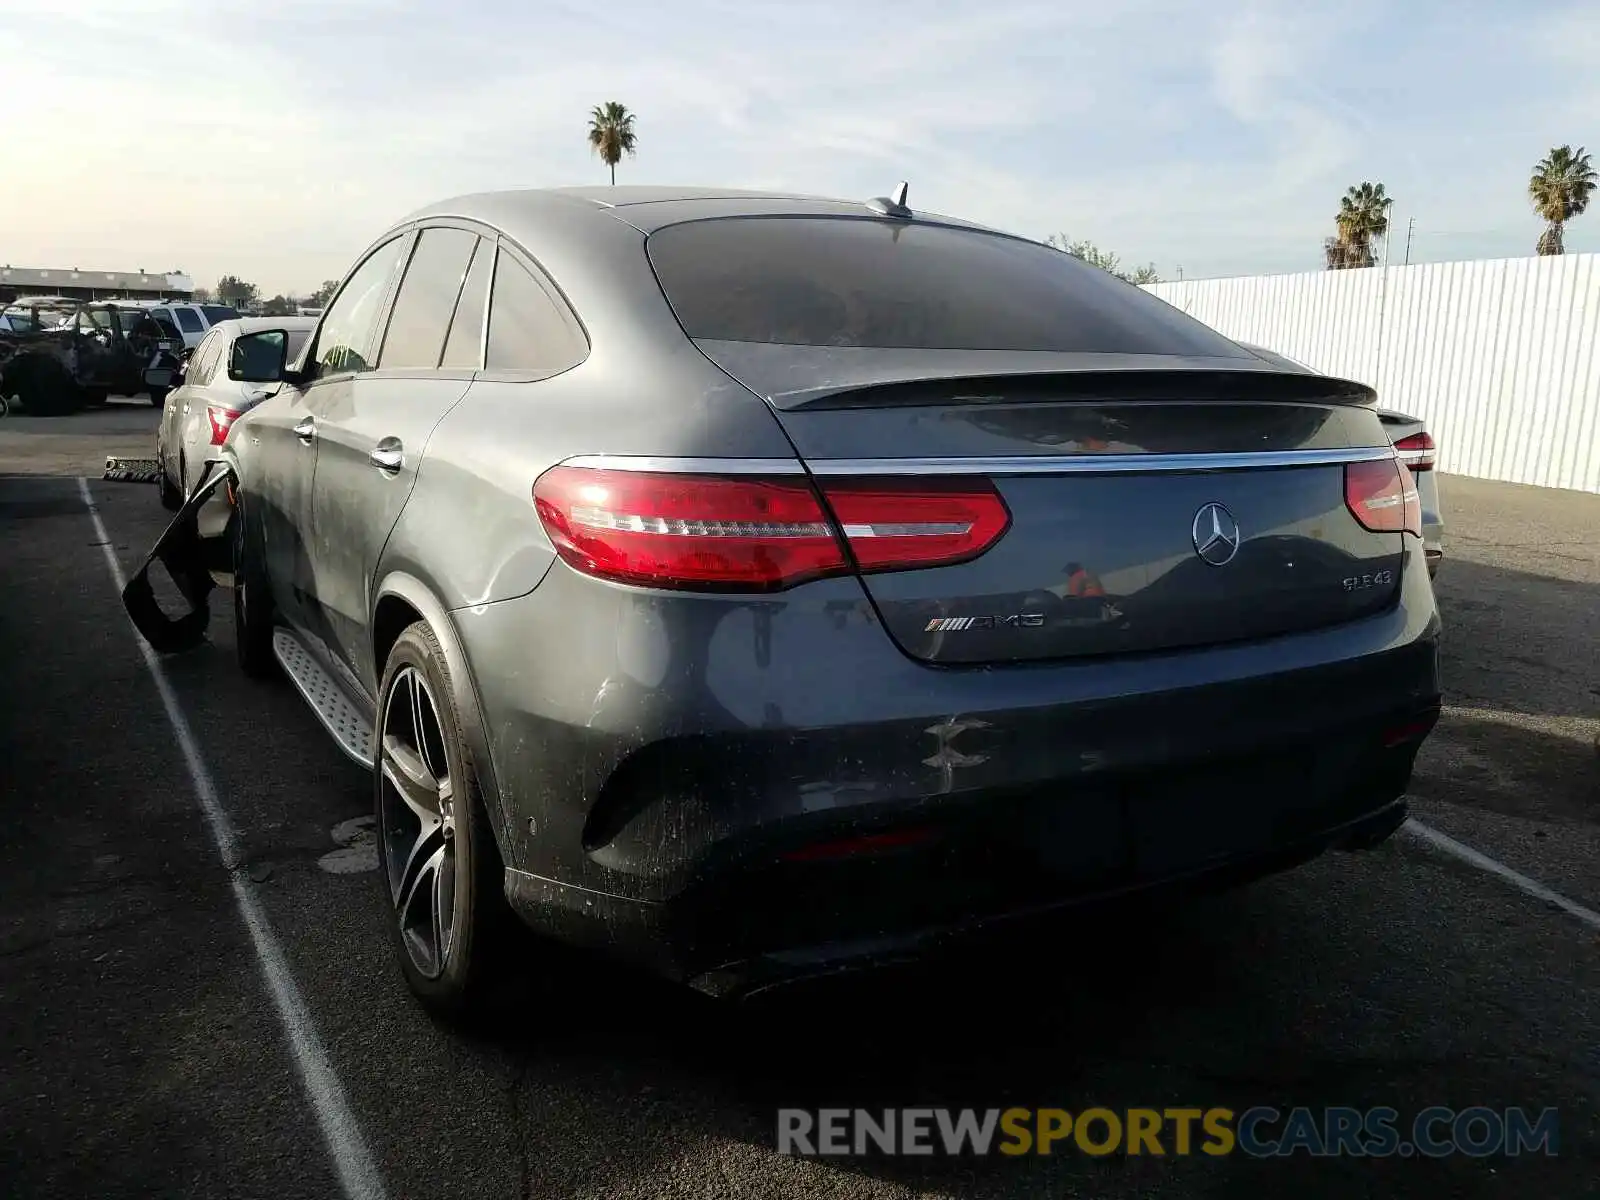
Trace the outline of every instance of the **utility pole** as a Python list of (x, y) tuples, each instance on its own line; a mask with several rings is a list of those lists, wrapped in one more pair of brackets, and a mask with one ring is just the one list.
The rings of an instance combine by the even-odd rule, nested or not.
[(1408, 220), (1408, 230), (1405, 249), (1405, 258), (1404, 265), (1409, 265), (1409, 259), (1415, 222), (1414, 216)]
[[(1374, 353), (1373, 386), (1377, 386), (1382, 367), (1382, 362), (1387, 292), (1387, 275), (1390, 257), (1390, 245), (1392, 233), (1392, 219), (1386, 222), (1382, 265), (1380, 269), (1380, 291), (1378, 307), (1376, 341)], [(1394, 202), (1392, 198), (1386, 202), (1384, 210), (1386, 217)]]

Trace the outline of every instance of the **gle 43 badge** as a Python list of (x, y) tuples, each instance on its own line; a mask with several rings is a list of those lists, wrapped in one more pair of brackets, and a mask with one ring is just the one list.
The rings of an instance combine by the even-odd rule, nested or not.
[(1393, 570), (1385, 570), (1348, 577), (1343, 580), (1344, 590), (1351, 592), (1392, 585), (1395, 578)]

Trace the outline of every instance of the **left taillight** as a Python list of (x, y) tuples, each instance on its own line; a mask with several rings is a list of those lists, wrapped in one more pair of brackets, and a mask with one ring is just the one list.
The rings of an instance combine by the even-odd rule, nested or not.
[(1345, 468), (1345, 499), (1350, 512), (1363, 527), (1374, 532), (1407, 532), (1421, 538), (1421, 507), (1415, 479), (1408, 468), (1396, 457), (1347, 464)]
[(208, 405), (206, 410), (210, 429), (210, 444), (217, 446), (223, 445), (235, 421), (242, 415), (242, 411), (219, 405)]
[(827, 576), (942, 566), (972, 559), (991, 547), (1009, 526), (1010, 515), (994, 486), (985, 480), (928, 481), (923, 479), (825, 482), (820, 492), (801, 476), (758, 477), (623, 471), (562, 465), (544, 472), (534, 484), (533, 497), (538, 516), (563, 562), (586, 575), (650, 587), (718, 591), (775, 591)]
[(1433, 469), (1436, 449), (1434, 440), (1428, 432), (1423, 431), (1395, 441), (1394, 446), (1404, 464), (1414, 472)]

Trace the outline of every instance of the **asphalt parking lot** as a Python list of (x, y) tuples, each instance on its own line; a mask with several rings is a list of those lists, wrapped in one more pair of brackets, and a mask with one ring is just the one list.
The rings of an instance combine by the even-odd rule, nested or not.
[[(0, 656), (9, 684), (0, 700), (0, 877), (5, 880), (0, 942), (0, 1193), (8, 1197), (636, 1197), (1183, 1196), (1594, 1197), (1600, 1168), (1600, 928), (1408, 834), (1362, 855), (1337, 854), (1228, 896), (1071, 927), (1023, 961), (999, 956), (796, 990), (730, 1009), (581, 960), (536, 952), (489, 1027), (469, 1037), (433, 1026), (408, 999), (381, 932), (382, 902), (355, 821), (370, 811), (369, 781), (340, 754), (289, 686), (254, 684), (236, 671), (226, 615), (213, 617), (212, 645), (162, 664), (165, 699), (124, 616), (80, 474), (117, 562), (134, 570), (168, 519), (151, 485), (100, 480), (105, 454), (151, 455), (156, 413), (141, 402), (58, 420), (0, 420)], [(1446, 714), (1417, 768), (1413, 813), (1425, 823), (1590, 910), (1600, 910), (1600, 497), (1445, 477), (1447, 556), (1437, 584), (1445, 617)], [(1014, 1159), (791, 1160), (774, 1152), (778, 1106), (928, 1106), (1390, 1106), (1407, 1115), (1432, 1105), (1559, 1109), (1558, 1156), (1367, 1160), (1055, 1155)], [(167, 699), (189, 732), (176, 736)]]

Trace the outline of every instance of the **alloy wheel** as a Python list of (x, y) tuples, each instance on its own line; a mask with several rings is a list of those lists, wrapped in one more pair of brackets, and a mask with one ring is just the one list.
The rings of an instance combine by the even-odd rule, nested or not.
[(396, 672), (383, 710), (379, 733), (379, 812), (385, 872), (403, 943), (416, 970), (428, 979), (438, 978), (446, 967), (455, 931), (455, 883), (457, 860), (455, 793), (435, 701), (421, 670), (407, 664)]

